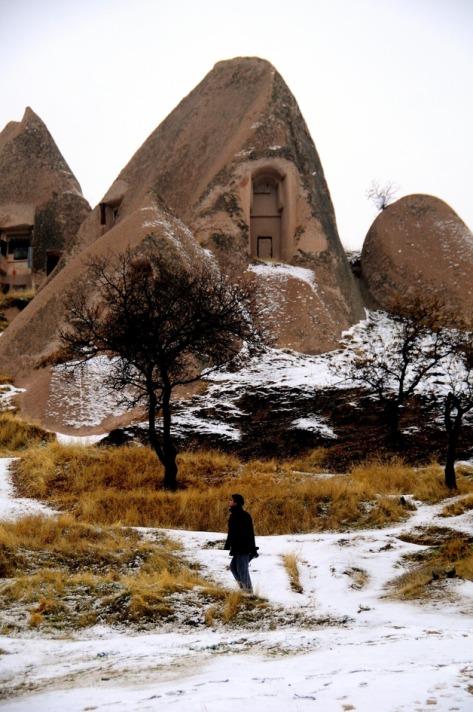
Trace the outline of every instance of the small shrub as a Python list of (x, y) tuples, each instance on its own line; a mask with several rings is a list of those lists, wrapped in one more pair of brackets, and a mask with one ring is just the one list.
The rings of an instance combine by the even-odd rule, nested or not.
[(28, 623), (31, 628), (36, 628), (40, 626), (43, 622), (44, 618), (42, 614), (38, 612), (31, 612), (30, 614)]

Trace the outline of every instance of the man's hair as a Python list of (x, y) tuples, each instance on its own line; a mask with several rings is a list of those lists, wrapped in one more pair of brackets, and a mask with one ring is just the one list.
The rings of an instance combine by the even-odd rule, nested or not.
[(232, 494), (232, 499), (237, 505), (238, 506), (243, 507), (244, 505), (244, 497), (240, 494)]

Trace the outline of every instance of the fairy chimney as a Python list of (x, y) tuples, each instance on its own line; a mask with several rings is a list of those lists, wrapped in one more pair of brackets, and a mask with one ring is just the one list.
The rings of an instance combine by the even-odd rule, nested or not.
[[(160, 199), (191, 228), (200, 244), (214, 253), (225, 270), (245, 270), (250, 264), (259, 266), (254, 272), (262, 287), (264, 308), (279, 345), (309, 352), (321, 352), (336, 346), (340, 333), (363, 315), (361, 300), (339, 239), (332, 203), (318, 155), (296, 101), (282, 78), (269, 62), (257, 58), (239, 58), (218, 63), (201, 82), (154, 131), (126, 166), (80, 230), (75, 248), (79, 250), (110, 230), (131, 212)], [(298, 267), (308, 270), (280, 269), (278, 265)]]
[(79, 185), (42, 120), (28, 106), (21, 121), (8, 123), (0, 135), (0, 285), (4, 290), (37, 286), (55, 267), (62, 253), (72, 241), (79, 227), (90, 211), (90, 207), (82, 195)]

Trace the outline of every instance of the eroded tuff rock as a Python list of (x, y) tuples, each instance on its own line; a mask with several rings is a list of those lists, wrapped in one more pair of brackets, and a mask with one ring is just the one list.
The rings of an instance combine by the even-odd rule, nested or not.
[(361, 265), (363, 278), (372, 296), (381, 307), (388, 309), (406, 304), (411, 300), (429, 295), (444, 301), (450, 313), (457, 315), (460, 321), (471, 322), (473, 314), (473, 234), (454, 211), (443, 201), (428, 195), (411, 195), (402, 198), (386, 208), (375, 220), (366, 237), (361, 256)]
[[(9, 337), (1, 342), (2, 356), (5, 364), (20, 363), (18, 383), (26, 388), (21, 405), (22, 411), (53, 430), (62, 430), (66, 417), (71, 418), (71, 412), (64, 408), (64, 402), (71, 401), (71, 407), (77, 408), (77, 402), (82, 403), (86, 395), (103, 416), (106, 430), (115, 427), (123, 421), (119, 418), (114, 420), (114, 408), (106, 402), (94, 397), (93, 386), (81, 377), (74, 381), (53, 372), (51, 368), (35, 369), (39, 361), (45, 359), (58, 348), (57, 337), (58, 315), (62, 315), (63, 296), (78, 286), (89, 286), (91, 295), (94, 290), (94, 282), (87, 283), (88, 273), (87, 265), (97, 257), (108, 257), (125, 252), (128, 248), (135, 254), (157, 252), (171, 264), (182, 264), (189, 269), (198, 264), (207, 262), (211, 258), (197, 243), (189, 229), (166, 209), (152, 206), (134, 212), (123, 220), (115, 228), (73, 257), (57, 275), (45, 285), (26, 309), (20, 313), (4, 333)], [(84, 422), (87, 429), (92, 414), (81, 414), (82, 418), (76, 413), (78, 422)], [(39, 345), (46, 342), (45, 348), (40, 352)], [(36, 350), (31, 349), (31, 344), (38, 344)], [(62, 403), (61, 408), (56, 407), (56, 403)]]
[[(29, 269), (33, 271), (33, 282), (38, 285), (55, 264), (61, 253), (69, 247), (81, 224), (90, 212), (90, 206), (82, 195), (80, 186), (63, 157), (43, 121), (28, 106), (21, 121), (8, 123), (0, 134), (0, 232), (5, 242), (16, 236), (31, 244)], [(14, 279), (11, 286), (16, 287)]]
[(4, 334), (0, 344), (0, 368), (26, 372), (54, 348), (54, 336), (63, 316), (63, 293), (66, 285), (81, 279), (87, 259), (96, 254), (118, 252), (149, 237), (166, 235), (171, 243), (175, 224), (190, 232), (188, 244), (178, 239), (180, 260), (199, 253), (199, 259), (218, 259), (222, 269), (229, 272), (250, 270), (261, 286), (261, 307), (279, 345), (310, 353), (324, 351), (336, 346), (341, 332), (363, 315), (361, 299), (338, 236), (334, 212), (318, 155), (296, 102), (280, 75), (268, 62), (255, 58), (239, 58), (219, 63), (147, 139), (120, 174), (101, 201), (82, 224), (63, 267)]
[(103, 233), (111, 229), (133, 211), (160, 199), (191, 228), (200, 244), (214, 252), (224, 269), (242, 271), (257, 260), (279, 262), (302, 266), (314, 272), (312, 289), (294, 273), (264, 274), (261, 288), (276, 292), (283, 284), (287, 298), (278, 300), (278, 318), (273, 319), (278, 344), (309, 352), (320, 352), (335, 347), (340, 332), (362, 316), (361, 300), (339, 240), (333, 208), (318, 155), (296, 102), (282, 78), (270, 63), (256, 58), (238, 58), (219, 63), (155, 130), (133, 157), (80, 230), (76, 246), (77, 251), (96, 240)]

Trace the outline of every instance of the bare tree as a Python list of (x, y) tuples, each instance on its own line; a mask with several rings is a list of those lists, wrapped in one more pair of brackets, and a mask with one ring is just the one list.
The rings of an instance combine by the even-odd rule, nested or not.
[[(176, 387), (197, 382), (213, 371), (233, 361), (240, 354), (242, 342), (247, 343), (249, 354), (261, 348), (263, 343), (263, 332), (256, 324), (255, 293), (250, 282), (230, 280), (215, 267), (195, 266), (192, 271), (165, 263), (155, 254), (138, 257), (129, 251), (111, 263), (106, 258), (96, 259), (89, 264), (89, 274), (95, 284), (93, 300), (85, 287), (70, 295), (67, 302), (67, 322), (61, 333), (62, 347), (59, 358), (71, 370), (79, 369), (89, 360), (101, 354), (113, 357), (104, 385), (117, 392), (131, 408), (143, 403), (147, 410), (150, 443), (164, 467), (164, 487), (173, 490), (177, 485), (176, 445), (171, 432), (172, 410), (172, 396)], [(161, 430), (156, 424), (161, 419)]]
[(450, 335), (452, 355), (443, 368), (445, 375), (442, 380), (446, 395), (443, 404), (444, 420), (447, 437), (447, 445), (445, 465), (445, 484), (450, 489), (457, 489), (455, 467), (456, 451), (464, 420), (464, 416), (473, 410), (473, 332), (469, 331), (451, 330)]
[(448, 354), (450, 347), (446, 331), (443, 327), (442, 308), (438, 303), (414, 300), (408, 308), (389, 315), (380, 311), (370, 312), (365, 322), (355, 329), (345, 338), (346, 352), (335, 368), (346, 379), (360, 386), (376, 397), (383, 407), (389, 438), (394, 446), (401, 443), (400, 419), (401, 409), (428, 376), (434, 374), (435, 369)]
[(388, 181), (382, 184), (378, 180), (373, 180), (366, 192), (366, 197), (372, 202), (373, 202), (376, 208), (381, 211), (385, 209), (388, 205), (392, 203), (396, 196), (400, 188), (395, 183)]

